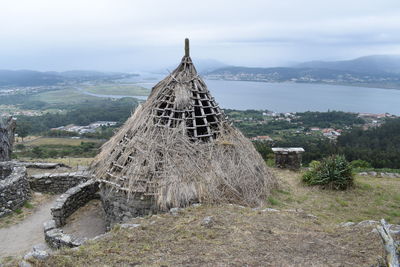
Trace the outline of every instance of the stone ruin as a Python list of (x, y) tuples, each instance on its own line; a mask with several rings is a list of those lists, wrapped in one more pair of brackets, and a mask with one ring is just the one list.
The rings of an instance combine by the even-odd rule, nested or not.
[(304, 149), (299, 147), (295, 148), (272, 148), (273, 153), (274, 151), (275, 157), (275, 163), (276, 167), (285, 169), (298, 170), (301, 168), (302, 164), (302, 153), (304, 153)]
[(27, 179), (26, 167), (20, 167), (14, 166), (12, 163), (0, 165), (0, 218), (23, 206), (24, 204), (31, 196), (30, 191), (29, 183)]
[(14, 118), (10, 117), (7, 119), (2, 119), (0, 116), (0, 161), (9, 161), (11, 158), (12, 147), (14, 143), (14, 138), (16, 126), (16, 121)]

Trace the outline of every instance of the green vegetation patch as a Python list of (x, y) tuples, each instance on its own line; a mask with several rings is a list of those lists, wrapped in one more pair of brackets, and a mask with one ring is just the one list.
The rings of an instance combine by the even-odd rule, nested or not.
[(309, 185), (318, 185), (324, 188), (338, 190), (344, 190), (352, 186), (353, 186), (353, 179), (354, 177), (352, 167), (348, 161), (346, 160), (344, 156), (336, 155), (332, 155), (332, 156), (325, 158), (320, 162), (315, 162), (311, 165), (310, 170), (305, 172), (302, 178), (303, 182)]
[(142, 96), (147, 96), (150, 94), (150, 90), (146, 88), (132, 84), (117, 84), (112, 83), (108, 84), (102, 84), (87, 86), (82, 87), (82, 89), (88, 92), (96, 94), (111, 95), (121, 95)]

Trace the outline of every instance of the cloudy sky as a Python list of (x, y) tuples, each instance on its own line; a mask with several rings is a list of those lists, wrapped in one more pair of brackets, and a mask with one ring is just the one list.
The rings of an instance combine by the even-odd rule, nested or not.
[(191, 41), (191, 54), (194, 59), (213, 59), (232, 65), (259, 66), (271, 66), (286, 65), (299, 61), (348, 59), (371, 54), (400, 54), (400, 0), (228, 0), (157, 0), (0, 0), (0, 69), (68, 70), (73, 69), (85, 69), (109, 71), (133, 71), (159, 69), (176, 64), (183, 54), (183, 39), (188, 36)]

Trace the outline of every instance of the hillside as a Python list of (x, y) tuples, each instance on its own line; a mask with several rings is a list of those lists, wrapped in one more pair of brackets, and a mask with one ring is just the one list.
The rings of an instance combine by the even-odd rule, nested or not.
[(70, 81), (79, 82), (92, 80), (105, 79), (120, 79), (133, 76), (138, 76), (137, 74), (115, 73), (109, 73), (93, 71), (85, 71), (77, 70), (73, 71), (57, 72), (43, 72), (28, 70), (0, 70), (0, 86), (43, 86), (56, 85), (65, 82), (72, 82)]
[(340, 61), (330, 62), (316, 61), (303, 63), (290, 67), (256, 68), (251, 67), (231, 66), (220, 68), (206, 73), (206, 78), (211, 79), (246, 81), (277, 82), (289, 82), (318, 83), (351, 85), (384, 88), (389, 88), (400, 89), (400, 56), (369, 56), (347, 61)]
[[(399, 214), (395, 207), (399, 204), (399, 184), (397, 179), (381, 178), (357, 177), (355, 187), (349, 191), (335, 192), (304, 186), (300, 181), (299, 173), (277, 170), (273, 170), (281, 181), (281, 188), (268, 198), (263, 206), (257, 209), (226, 204), (211, 206), (204, 205), (181, 210), (177, 212), (149, 216), (132, 220), (130, 225), (115, 227), (112, 231), (95, 241), (91, 241), (78, 249), (68, 249), (59, 251), (44, 262), (36, 262), (37, 266), (87, 266), (92, 265), (123, 266), (133, 265), (150, 266), (290, 266), (372, 266), (382, 254), (382, 246), (378, 234), (372, 232), (375, 223), (364, 221), (385, 218), (394, 223), (399, 223)], [(353, 226), (339, 226), (342, 221), (364, 222)]]
[(293, 67), (300, 68), (312, 68), (325, 69), (356, 72), (365, 73), (389, 73), (400, 74), (400, 55), (371, 55), (350, 60), (338, 61), (313, 61), (301, 63)]
[(50, 73), (42, 72), (27, 70), (19, 70), (15, 71), (9, 70), (0, 70), (0, 86), (28, 86), (49, 85), (53, 85), (59, 83), (63, 81), (63, 77), (55, 73)]

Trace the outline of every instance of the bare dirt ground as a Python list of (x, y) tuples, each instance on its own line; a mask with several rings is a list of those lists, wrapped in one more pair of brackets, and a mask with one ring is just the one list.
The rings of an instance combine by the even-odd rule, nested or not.
[(83, 207), (79, 209), (67, 219), (67, 224), (63, 228), (64, 233), (70, 234), (75, 237), (88, 238), (92, 238), (99, 235), (104, 233), (106, 229), (105, 220), (104, 221), (105, 215), (103, 209), (102, 209), (100, 200), (92, 200)]
[(12, 225), (8, 227), (0, 228), (0, 257), (14, 256), (18, 256), (32, 249), (32, 245), (33, 246), (40, 243), (44, 243), (43, 227), (43, 223), (51, 218), (50, 209), (57, 197), (58, 196), (52, 196), (47, 198), (36, 207), (31, 214), (24, 218), (24, 220), (16, 224)]

